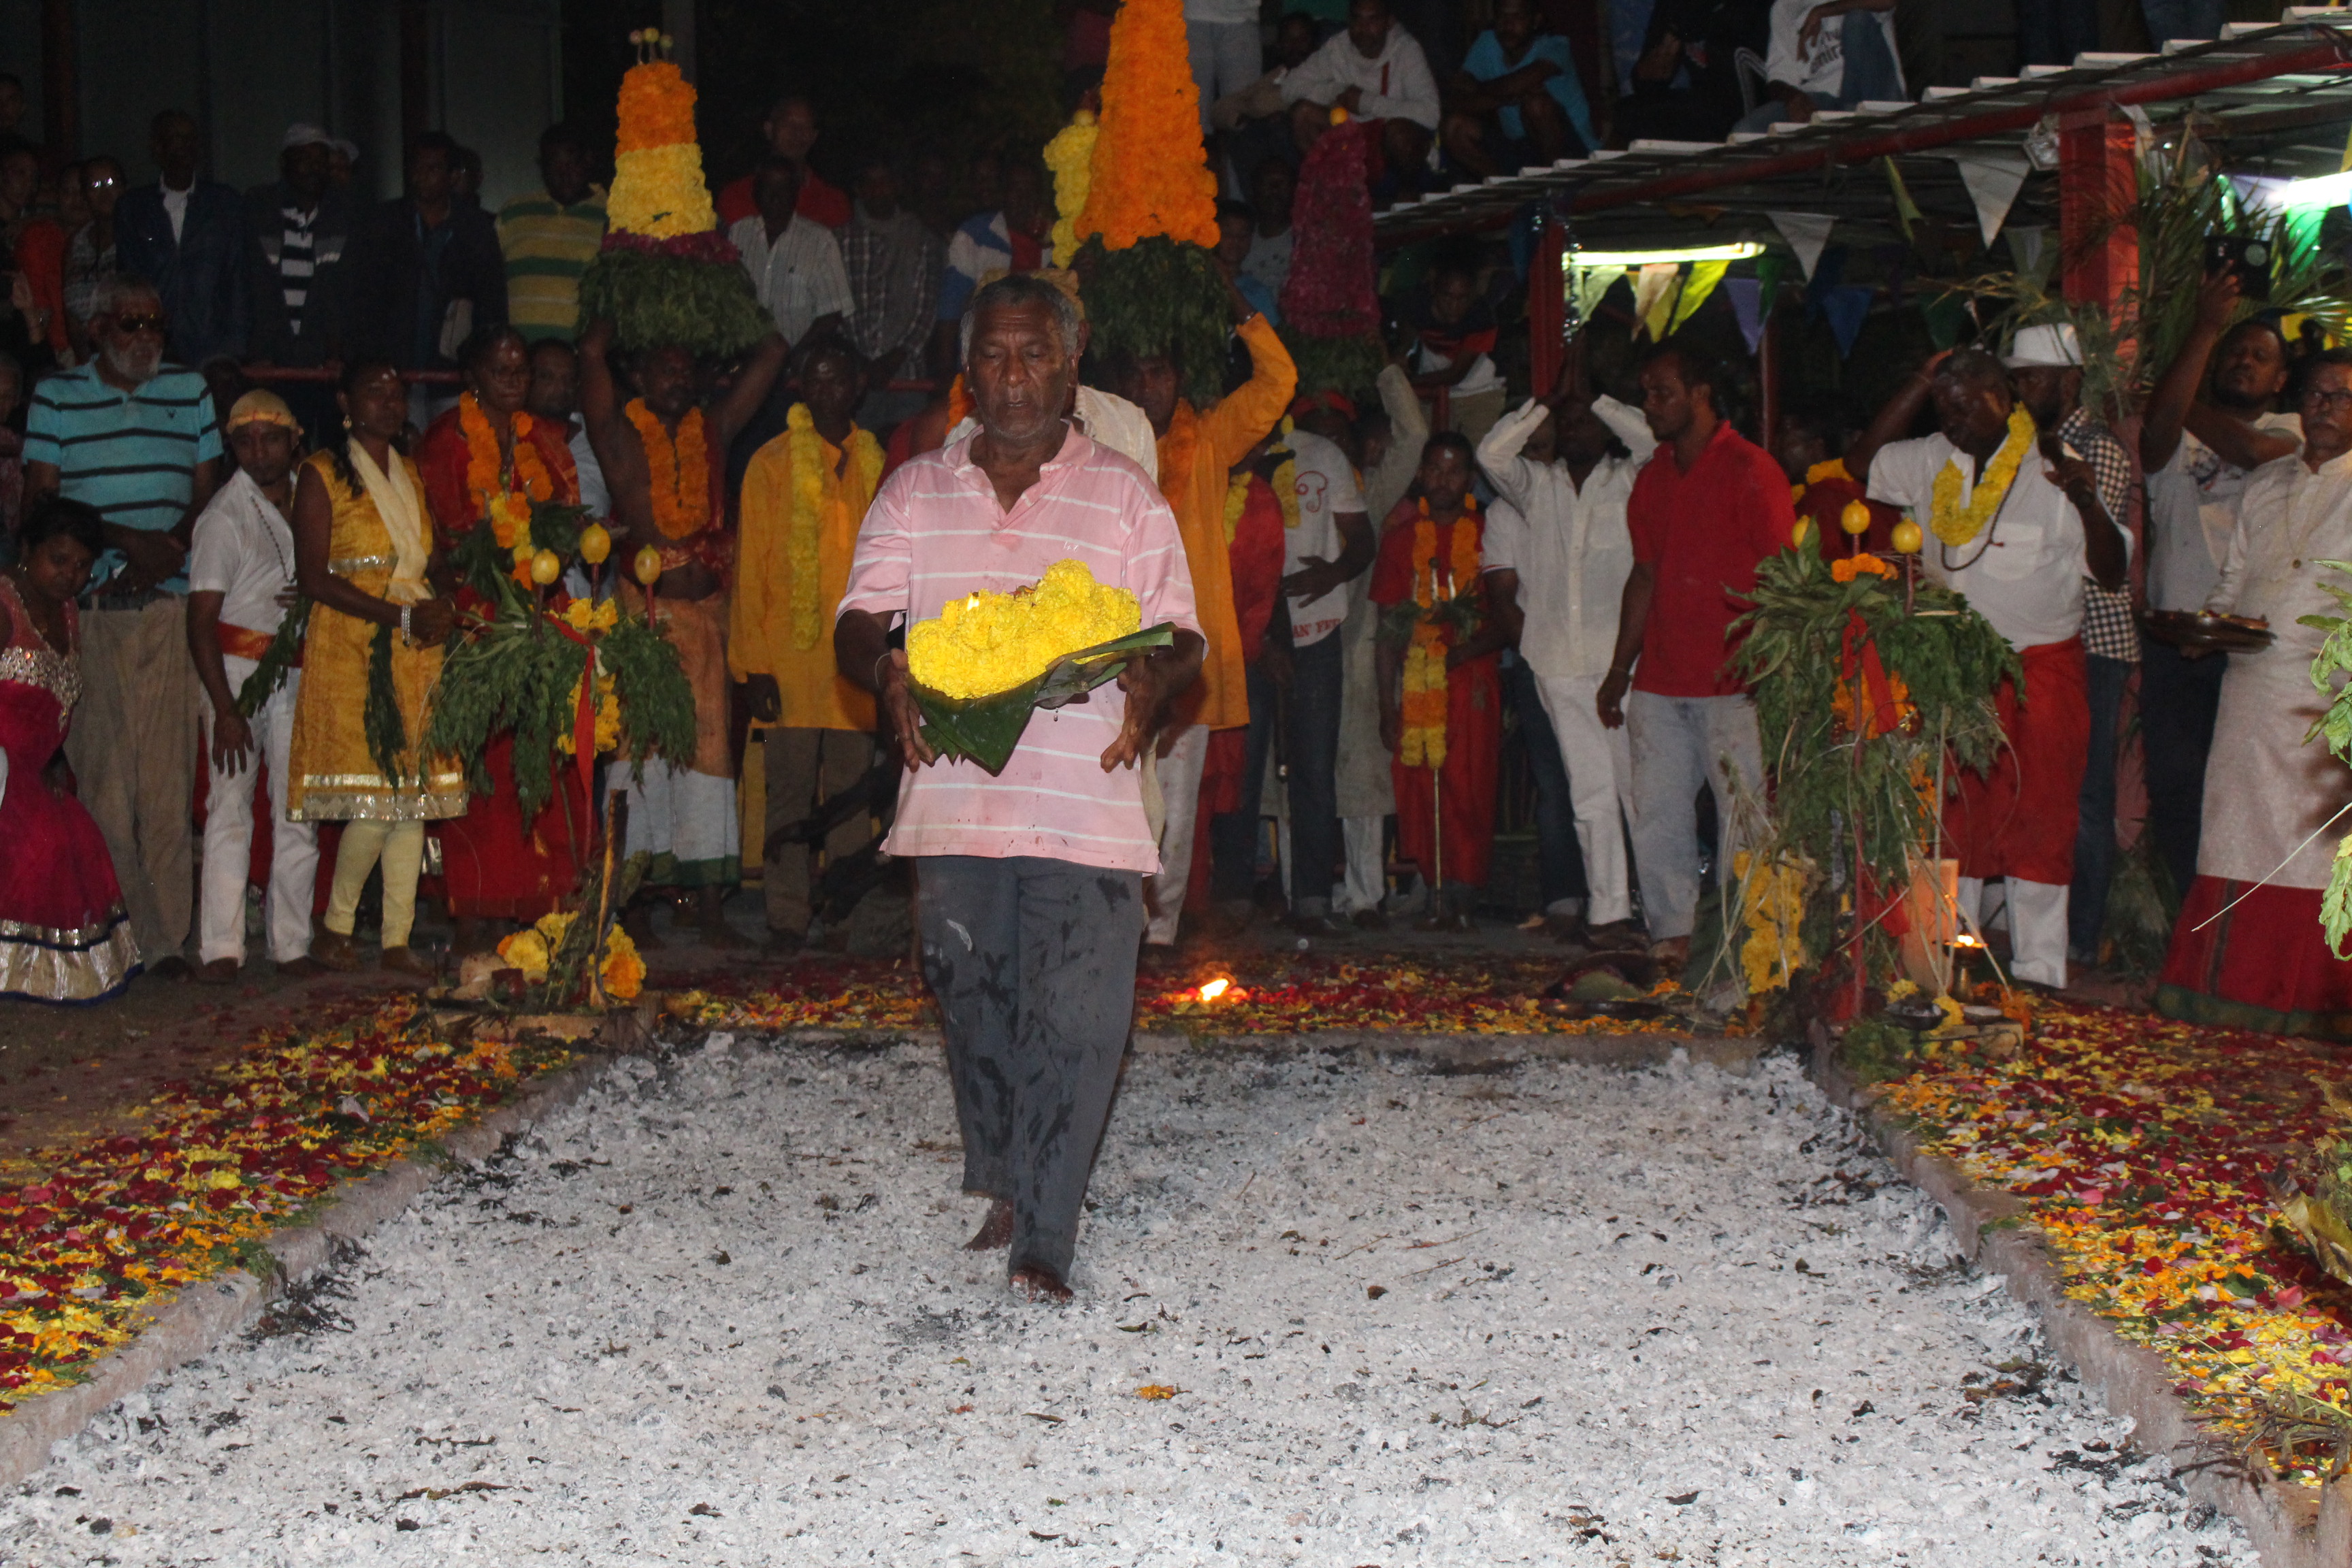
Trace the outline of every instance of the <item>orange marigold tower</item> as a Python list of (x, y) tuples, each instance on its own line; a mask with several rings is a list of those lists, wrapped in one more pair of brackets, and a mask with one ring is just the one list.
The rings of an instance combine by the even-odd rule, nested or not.
[(1218, 237), (1216, 216), (1217, 182), (1205, 162), (1201, 134), (1198, 90), (1191, 68), (1181, 0), (1126, 0), (1113, 26), (1087, 203), (1076, 226), (1079, 237), (1099, 234), (1108, 248), (1119, 251), (1154, 235), (1213, 248)]

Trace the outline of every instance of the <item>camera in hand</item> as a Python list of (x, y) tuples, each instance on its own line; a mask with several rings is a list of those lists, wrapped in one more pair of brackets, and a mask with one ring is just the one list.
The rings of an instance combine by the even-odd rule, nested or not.
[(2235, 276), (2241, 285), (2241, 299), (2261, 301), (2268, 300), (2273, 253), (2271, 242), (2256, 235), (2210, 235), (2205, 243), (2204, 269), (2209, 278), (2226, 271)]

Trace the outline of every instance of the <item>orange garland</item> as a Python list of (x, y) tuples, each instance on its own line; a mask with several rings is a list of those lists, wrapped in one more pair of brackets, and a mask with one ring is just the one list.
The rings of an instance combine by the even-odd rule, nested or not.
[[(1398, 757), (1407, 766), (1442, 767), (1445, 759), (1449, 710), (1449, 675), (1445, 662), (1450, 637), (1448, 626), (1426, 613), (1415, 624), (1403, 670), (1401, 711), (1404, 731)], [(1426, 612), (1477, 584), (1482, 564), (1475, 498), (1465, 495), (1463, 514), (1453, 524), (1447, 563), (1449, 576), (1442, 589), (1436, 574), (1436, 525), (1425, 498), (1420, 500), (1412, 543), (1414, 603)]]
[[(511, 489), (519, 489), (534, 501), (549, 500), (554, 493), (553, 480), (530, 437), (535, 422), (528, 413), (518, 411), (509, 418), (513, 442), (511, 474), (499, 450), (498, 439), (472, 391), (462, 394), (458, 405), (459, 427), (467, 449), (467, 485), (486, 514), (496, 515), (490, 503)], [(500, 543), (510, 547), (512, 542), (501, 536)]]
[(1075, 226), (1079, 237), (1099, 233), (1108, 247), (1120, 250), (1156, 234), (1212, 248), (1217, 242), (1216, 179), (1206, 165), (1202, 139), (1198, 89), (1191, 71), (1182, 0), (1127, 0), (1113, 25), (1086, 205)]
[(703, 531), (710, 522), (709, 471), (701, 410), (690, 408), (680, 422), (675, 439), (640, 397), (626, 405), (625, 415), (639, 435), (649, 473), (649, 500), (656, 522), (665, 538), (685, 540)]

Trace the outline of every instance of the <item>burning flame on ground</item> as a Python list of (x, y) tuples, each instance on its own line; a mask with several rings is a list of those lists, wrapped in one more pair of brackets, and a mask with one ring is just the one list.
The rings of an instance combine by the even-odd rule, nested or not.
[(1233, 983), (1229, 978), (1220, 977), (1200, 986), (1197, 993), (1199, 1000), (1204, 1003), (1215, 1002), (1225, 995), (1233, 988)]

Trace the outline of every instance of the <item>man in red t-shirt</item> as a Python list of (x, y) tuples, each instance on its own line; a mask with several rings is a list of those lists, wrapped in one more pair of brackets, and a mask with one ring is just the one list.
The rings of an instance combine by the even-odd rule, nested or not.
[(1719, 818), (1717, 871), (1727, 882), (1734, 852), (1755, 838), (1764, 798), (1761, 752), (1753, 703), (1727, 664), (1737, 644), (1731, 623), (1745, 611), (1759, 561), (1790, 544), (1795, 520), (1786, 479), (1769, 455), (1738, 434), (1722, 416), (1718, 403), (1719, 371), (1694, 350), (1670, 345), (1651, 353), (1641, 372), (1644, 415), (1661, 447), (1635, 480), (1627, 508), (1635, 563), (1624, 589), (1612, 667), (1595, 699), (1603, 725), (1628, 727), (1633, 773), (1632, 817), (1637, 871), (1654, 953), (1670, 967), (1686, 960), (1700, 879), (1694, 806), (1700, 784), (1712, 785)]
[[(762, 122), (762, 133), (770, 153), (791, 160), (799, 169), (802, 181), (795, 208), (797, 216), (838, 231), (849, 222), (853, 212), (848, 195), (818, 174), (807, 159), (819, 132), (811, 100), (796, 94), (776, 99)], [(720, 189), (716, 203), (721, 232), (735, 223), (758, 212), (753, 174), (747, 174)]]

